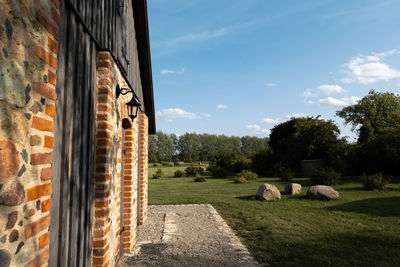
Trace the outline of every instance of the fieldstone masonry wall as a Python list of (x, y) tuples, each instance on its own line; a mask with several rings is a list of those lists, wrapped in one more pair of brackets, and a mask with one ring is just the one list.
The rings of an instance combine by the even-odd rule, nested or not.
[(47, 263), (49, 256), (49, 231), (51, 198), (52, 158), (56, 92), (55, 93), (57, 62), (59, 11), (59, 0), (24, 1), (20, 0), (0, 0), (0, 139), (0, 266), (39, 266)]

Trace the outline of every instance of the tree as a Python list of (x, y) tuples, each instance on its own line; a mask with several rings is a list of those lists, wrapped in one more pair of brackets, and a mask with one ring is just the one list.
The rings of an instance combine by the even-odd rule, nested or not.
[(156, 133), (157, 137), (157, 157), (159, 161), (172, 161), (172, 157), (174, 153), (174, 147), (172, 138), (167, 134), (162, 133), (164, 132), (159, 131)]
[(276, 162), (283, 166), (287, 166), (294, 170), (299, 169), (301, 161), (307, 159), (323, 159), (326, 164), (336, 168), (343, 168), (342, 160), (346, 141), (339, 138), (340, 132), (339, 128), (330, 119), (329, 121), (311, 117), (293, 118), (288, 121), (276, 125), (271, 131), (269, 143), (274, 155)]
[(148, 161), (151, 162), (156, 162), (158, 161), (157, 154), (157, 137), (154, 135), (149, 135), (148, 142), (148, 154), (149, 152), (148, 158), (149, 156)]
[(179, 156), (183, 161), (187, 162), (191, 162), (198, 161), (200, 153), (200, 139), (198, 135), (194, 133), (186, 133), (182, 136), (180, 136), (178, 143), (179, 152)]
[(346, 124), (352, 124), (353, 131), (357, 131), (359, 135), (358, 143), (364, 144), (371, 140), (377, 136), (400, 129), (400, 96), (393, 93), (385, 92), (387, 93), (378, 93), (373, 90), (371, 90), (368, 95), (364, 97), (354, 105), (346, 107), (336, 113), (336, 115), (344, 119)]
[(268, 143), (269, 139), (267, 138), (262, 138), (247, 136), (245, 136), (241, 138), (241, 151), (244, 155), (249, 156), (253, 155), (254, 154), (260, 150), (263, 150), (268, 148)]

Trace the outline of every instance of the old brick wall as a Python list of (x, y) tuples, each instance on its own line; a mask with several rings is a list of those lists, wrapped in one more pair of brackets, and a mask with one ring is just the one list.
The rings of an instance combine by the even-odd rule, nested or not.
[(56, 92), (55, 93), (57, 62), (59, 11), (59, 0), (24, 1), (20, 0), (10, 1), (0, 0), (0, 159), (0, 266), (39, 266), (47, 263), (49, 256), (49, 231), (51, 198), (52, 158)]
[[(136, 215), (137, 176), (138, 132), (138, 118), (133, 123), (130, 129), (122, 129), (122, 118), (128, 118), (125, 104), (131, 99), (132, 94), (122, 95), (116, 100), (115, 89), (117, 85), (124, 88), (128, 87), (113, 59), (108, 52), (99, 52), (97, 68), (98, 93), (97, 114), (96, 145), (95, 201), (94, 206), (93, 245), (93, 266), (117, 265), (119, 259), (121, 244), (124, 252), (129, 252), (136, 241)], [(122, 239), (122, 245), (120, 241), (121, 222), (123, 224)], [(121, 208), (123, 217), (121, 219)]]
[(139, 217), (138, 224), (143, 225), (147, 217), (148, 197), (148, 119), (145, 112), (140, 112), (140, 129), (139, 133), (140, 135), (139, 158), (139, 177), (140, 181), (139, 196)]

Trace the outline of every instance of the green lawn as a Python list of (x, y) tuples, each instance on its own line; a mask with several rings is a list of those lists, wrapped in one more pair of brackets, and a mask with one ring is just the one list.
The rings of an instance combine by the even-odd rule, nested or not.
[[(182, 169), (186, 167), (163, 168), (167, 176), (159, 179), (150, 179), (149, 193), (150, 197), (149, 201), (151, 205), (164, 204), (183, 204), (208, 203), (213, 205), (235, 231), (258, 261), (272, 264), (276, 266), (400, 266), (400, 184), (389, 184), (390, 190), (384, 192), (364, 191), (356, 178), (346, 178), (344, 185), (334, 187), (340, 194), (340, 199), (335, 201), (323, 201), (309, 200), (305, 198), (308, 182), (307, 178), (299, 178), (292, 180), (303, 185), (302, 194), (297, 196), (288, 196), (282, 195), (282, 200), (269, 202), (252, 199), (259, 185), (266, 183), (275, 184), (282, 192), (285, 184), (276, 178), (259, 178), (246, 184), (234, 184), (231, 179), (209, 179), (203, 183), (195, 183), (192, 178), (172, 178), (173, 172), (178, 168)], [(150, 176), (158, 167), (150, 169)]]

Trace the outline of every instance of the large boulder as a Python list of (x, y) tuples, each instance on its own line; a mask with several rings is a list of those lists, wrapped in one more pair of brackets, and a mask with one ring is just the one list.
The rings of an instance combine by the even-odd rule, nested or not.
[(302, 189), (302, 186), (300, 184), (294, 183), (290, 183), (285, 186), (285, 188), (284, 193), (289, 195), (293, 195), (300, 194)]
[(335, 200), (339, 198), (339, 193), (331, 187), (330, 186), (320, 185), (310, 186), (307, 192), (307, 197), (311, 199), (326, 200)]
[(276, 187), (276, 186), (269, 184), (263, 184), (258, 188), (257, 195), (256, 193), (257, 198), (265, 200), (276, 200), (281, 199), (281, 195), (279, 190)]

